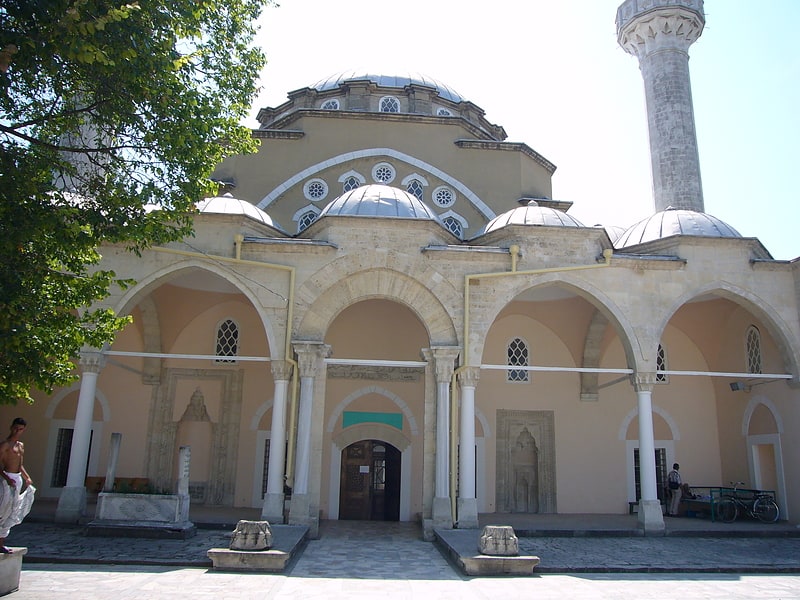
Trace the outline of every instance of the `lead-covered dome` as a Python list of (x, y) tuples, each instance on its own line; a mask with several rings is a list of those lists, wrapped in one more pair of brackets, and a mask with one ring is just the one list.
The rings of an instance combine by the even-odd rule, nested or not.
[(536, 201), (532, 200), (526, 204), (501, 214), (490, 221), (483, 229), (482, 234), (489, 233), (510, 225), (565, 227), (585, 227), (581, 222), (562, 211), (548, 207), (540, 206)]
[(415, 196), (403, 190), (390, 186), (379, 184), (372, 184), (358, 187), (343, 194), (332, 201), (325, 207), (319, 217), (332, 216), (390, 217), (407, 219), (432, 220), (442, 224), (435, 212)]
[(205, 214), (219, 214), (244, 215), (275, 228), (273, 221), (269, 215), (261, 209), (250, 203), (233, 197), (229, 192), (221, 196), (213, 197), (202, 200), (196, 204), (199, 212)]
[(623, 248), (678, 235), (729, 238), (741, 238), (741, 234), (723, 221), (709, 214), (682, 209), (668, 208), (641, 221), (628, 228), (614, 243), (615, 248)]
[(336, 89), (345, 82), (351, 80), (368, 80), (381, 87), (403, 88), (411, 84), (415, 84), (435, 88), (439, 96), (447, 100), (457, 103), (463, 101), (463, 97), (451, 87), (431, 77), (417, 73), (411, 73), (399, 75), (383, 75), (361, 70), (347, 70), (330, 76), (317, 82), (310, 87), (320, 92)]

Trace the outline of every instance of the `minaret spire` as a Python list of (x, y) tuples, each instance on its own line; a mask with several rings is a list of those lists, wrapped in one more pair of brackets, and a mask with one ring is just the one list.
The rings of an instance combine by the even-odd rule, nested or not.
[(704, 206), (688, 62), (688, 47), (701, 36), (705, 21), (702, 0), (627, 0), (618, 8), (616, 21), (618, 41), (624, 50), (638, 58), (644, 83), (649, 131), (655, 208), (658, 213), (670, 207), (704, 213)]

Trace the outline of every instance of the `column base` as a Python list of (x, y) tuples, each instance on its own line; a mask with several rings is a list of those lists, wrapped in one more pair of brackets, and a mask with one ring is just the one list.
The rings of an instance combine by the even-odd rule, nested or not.
[(639, 526), (644, 529), (645, 535), (654, 535), (663, 534), (665, 530), (664, 518), (660, 501), (656, 500), (639, 501), (638, 516)]
[(86, 516), (86, 487), (64, 487), (61, 491), (54, 519), (55, 523), (78, 523), (82, 517)]
[(309, 528), (308, 535), (310, 539), (319, 539), (319, 518), (318, 514), (314, 516), (311, 515), (312, 508), (310, 495), (306, 494), (292, 494), (288, 523), (290, 525), (301, 525)]
[(444, 497), (435, 497), (433, 501), (432, 514), (432, 523), (433, 527), (451, 529), (453, 528), (453, 522), (450, 498)]
[(457, 513), (458, 517), (457, 522), (457, 527), (460, 529), (477, 529), (479, 526), (477, 508), (477, 500), (474, 498), (459, 498), (457, 502)]
[(267, 521), (271, 524), (284, 524), (284, 505), (285, 501), (283, 493), (269, 493), (265, 495), (261, 514), (261, 518)]

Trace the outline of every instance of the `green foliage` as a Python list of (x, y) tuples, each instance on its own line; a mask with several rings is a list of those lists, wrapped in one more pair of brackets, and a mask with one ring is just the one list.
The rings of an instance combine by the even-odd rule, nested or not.
[(252, 47), (256, 19), (269, 0), (177, 0), (149, 3), (97, 0), (5, 0), (0, 7), (0, 403), (28, 399), (33, 386), (48, 391), (73, 379), (73, 360), (84, 345), (103, 347), (128, 320), (103, 309), (89, 309), (126, 282), (99, 267), (101, 245), (116, 244), (133, 252), (190, 235), (193, 203), (214, 190), (208, 176), (225, 156), (253, 151), (256, 147), (248, 129), (239, 125), (256, 95), (256, 80), (265, 60), (260, 50)]

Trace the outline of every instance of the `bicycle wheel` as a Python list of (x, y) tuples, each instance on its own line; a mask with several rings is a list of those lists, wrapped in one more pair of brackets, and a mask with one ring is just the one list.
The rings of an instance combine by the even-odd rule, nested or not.
[(752, 510), (755, 517), (762, 522), (769, 523), (773, 523), (778, 520), (779, 514), (779, 508), (775, 502), (769, 498), (763, 497), (755, 500)]
[(738, 510), (735, 502), (729, 498), (723, 498), (716, 504), (715, 509), (716, 518), (726, 523), (734, 522), (738, 515)]

